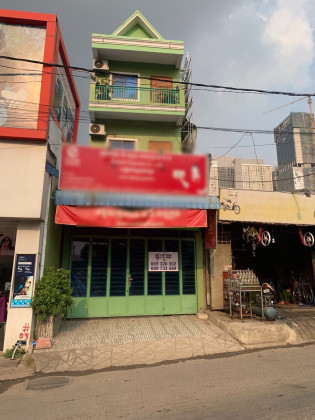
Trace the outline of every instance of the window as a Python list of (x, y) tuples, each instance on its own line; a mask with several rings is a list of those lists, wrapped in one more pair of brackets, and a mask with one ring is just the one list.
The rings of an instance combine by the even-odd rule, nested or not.
[(109, 145), (108, 145), (110, 149), (118, 149), (131, 150), (135, 150), (135, 146), (136, 142), (135, 140), (115, 139), (109, 139)]
[(172, 146), (171, 142), (167, 141), (149, 141), (149, 150), (154, 152), (163, 153), (172, 152)]
[(112, 98), (117, 99), (137, 100), (137, 76), (133, 75), (116, 74), (112, 74)]
[(179, 99), (177, 90), (173, 88), (172, 78), (159, 76), (151, 76), (151, 102), (155, 103), (178, 104)]

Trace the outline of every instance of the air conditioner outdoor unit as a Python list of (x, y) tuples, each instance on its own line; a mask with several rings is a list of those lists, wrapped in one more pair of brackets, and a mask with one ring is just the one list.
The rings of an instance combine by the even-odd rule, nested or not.
[(90, 124), (89, 133), (90, 135), (105, 136), (106, 134), (105, 130), (105, 126), (104, 124), (100, 124), (92, 123)]
[(95, 59), (93, 63), (93, 68), (97, 70), (104, 70), (108, 71), (109, 70), (108, 61), (109, 60), (105, 60)]

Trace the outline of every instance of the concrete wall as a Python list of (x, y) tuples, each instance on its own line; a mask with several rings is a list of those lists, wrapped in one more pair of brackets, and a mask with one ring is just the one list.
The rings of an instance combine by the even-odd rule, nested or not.
[(21, 218), (41, 218), (42, 202), (47, 147), (46, 144), (22, 144), (15, 142), (9, 141), (0, 143), (0, 198), (0, 217)]
[(223, 310), (223, 269), (225, 265), (232, 265), (232, 258), (231, 243), (223, 244), (217, 243), (217, 248), (214, 250), (210, 250), (210, 269), (211, 273), (210, 278), (210, 306), (211, 310)]
[[(181, 128), (175, 126), (177, 125), (169, 123), (145, 122), (138, 122), (115, 120), (105, 120), (106, 131), (108, 134), (108, 138), (113, 139), (118, 138), (122, 139), (123, 138), (136, 141), (135, 149), (139, 151), (149, 151), (149, 141), (167, 141), (172, 143), (172, 152), (177, 153), (181, 152)], [(91, 146), (97, 146), (104, 147), (104, 141), (91, 141)]]
[[(36, 265), (34, 278), (36, 282), (38, 271), (41, 255), (40, 251), (41, 247), (42, 238), (44, 223), (40, 221), (18, 221), (15, 249), (15, 254), (36, 254)], [(29, 331), (31, 337), (31, 331), (34, 326), (33, 319), (32, 308), (10, 308), (9, 306), (8, 311), (5, 335), (4, 350), (12, 347), (19, 338), (19, 333), (21, 333), (24, 325), (27, 324), (31, 327)], [(14, 271), (13, 268), (12, 276), (10, 301), (11, 301), (13, 289)], [(30, 340), (28, 339), (28, 346)]]

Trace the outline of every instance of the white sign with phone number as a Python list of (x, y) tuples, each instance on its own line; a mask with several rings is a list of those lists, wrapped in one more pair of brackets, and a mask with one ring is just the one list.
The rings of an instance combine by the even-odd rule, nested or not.
[(149, 252), (149, 260), (148, 258), (149, 271), (178, 271), (178, 252)]

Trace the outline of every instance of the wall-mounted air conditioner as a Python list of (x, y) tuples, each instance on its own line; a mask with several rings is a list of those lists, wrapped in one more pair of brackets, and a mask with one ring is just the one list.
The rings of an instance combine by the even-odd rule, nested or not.
[(93, 63), (93, 68), (96, 70), (104, 70), (109, 71), (108, 60), (95, 59)]
[(107, 135), (106, 134), (105, 129), (105, 125), (103, 124), (92, 123), (90, 124), (89, 133), (90, 135), (103, 136)]

